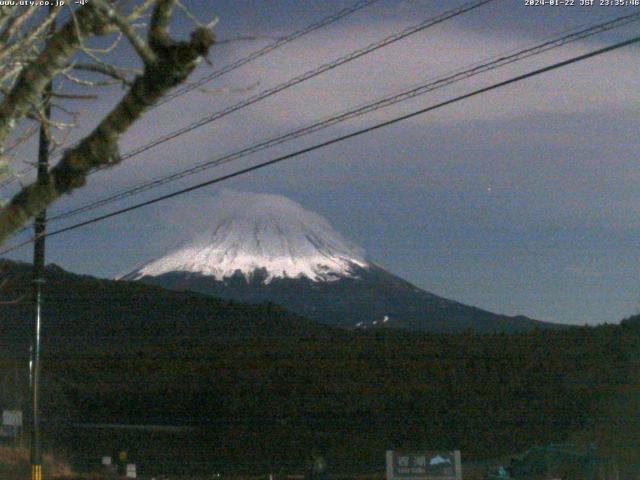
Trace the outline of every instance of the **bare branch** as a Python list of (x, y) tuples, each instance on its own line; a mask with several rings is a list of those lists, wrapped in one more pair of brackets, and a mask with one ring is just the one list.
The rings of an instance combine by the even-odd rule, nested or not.
[(16, 33), (20, 26), (24, 24), (35, 12), (37, 7), (35, 6), (30, 6), (29, 8), (25, 9), (17, 15), (10, 18), (6, 27), (0, 36), (0, 44), (6, 44)]
[(203, 28), (211, 29), (218, 23), (219, 19), (216, 15), (215, 17), (206, 24), (202, 23), (180, 0), (175, 0), (176, 4), (185, 14), (193, 23), (196, 27)]
[(76, 70), (97, 73), (109, 77), (122, 83), (125, 85), (130, 86), (132, 82), (127, 76), (125, 72), (133, 70), (134, 69), (122, 69), (106, 63), (101, 63), (97, 64), (76, 64), (72, 66)]
[[(0, 60), (12, 57), (12, 61), (5, 64), (4, 71), (0, 71), (0, 82), (9, 82), (11, 87), (0, 103), (0, 153), (8, 136), (18, 120), (27, 114), (31, 105), (35, 104), (46, 86), (56, 74), (64, 69), (73, 55), (83, 48), (83, 38), (91, 36), (102, 36), (120, 31), (113, 18), (109, 18), (92, 2), (81, 8), (72, 10), (71, 19), (48, 39), (44, 47), (37, 43), (48, 31), (48, 27), (60, 9), (53, 10), (40, 25), (7, 48), (0, 50)], [(127, 18), (131, 22), (146, 10), (136, 8)], [(146, 8), (153, 3), (146, 2), (142, 5)], [(168, 0), (155, 0), (163, 4)], [(166, 11), (166, 6), (156, 10)], [(85, 53), (91, 53), (88, 48)]]
[(141, 4), (134, 8), (132, 12), (127, 16), (127, 20), (131, 22), (136, 19), (141, 18), (151, 7), (157, 0), (144, 0)]
[(90, 87), (95, 87), (99, 85), (99, 82), (90, 81), (81, 79), (74, 76), (69, 73), (67, 68), (59, 73), (62, 76), (71, 82), (81, 86)]
[(171, 16), (174, 6), (175, 0), (159, 0), (152, 14), (150, 27), (149, 30), (149, 44), (152, 49), (157, 52), (170, 43), (169, 28)]
[(18, 41), (17, 41), (8, 47), (0, 50), (0, 60), (15, 55), (18, 50), (31, 47), (35, 41), (47, 32), (51, 24), (57, 15), (58, 11), (52, 11), (47, 16), (39, 25), (38, 27), (34, 29), (27, 35)]
[[(193, 31), (189, 42), (174, 42), (168, 35), (168, 23), (173, 3), (173, 0), (159, 0), (153, 13), (149, 36), (149, 44), (153, 46), (156, 60), (145, 66), (143, 74), (135, 79), (129, 91), (108, 115), (102, 120), (94, 131), (86, 137), (76, 146), (66, 151), (62, 158), (49, 174), (49, 182), (34, 183), (22, 189), (0, 213), (0, 243), (38, 213), (62, 195), (67, 194), (84, 185), (88, 173), (95, 168), (117, 164), (120, 160), (117, 144), (120, 136), (124, 132), (167, 92), (184, 81), (202, 58), (206, 56), (215, 38), (209, 30), (200, 28)], [(74, 44), (77, 48), (79, 42), (74, 35)], [(4, 126), (0, 122), (0, 135)], [(0, 120), (2, 112), (0, 108)]]
[(111, 20), (115, 23), (120, 30), (132, 45), (145, 64), (156, 62), (156, 55), (143, 39), (138, 36), (130, 22), (122, 15), (118, 11), (115, 6), (103, 0), (92, 0), (97, 7)]
[(38, 102), (38, 98), (55, 74), (62, 70), (68, 62), (69, 58), (79, 49), (80, 45), (79, 35), (91, 33), (98, 35), (109, 33), (113, 28), (91, 8), (81, 8), (77, 14), (80, 20), (75, 26), (72, 20), (50, 37), (47, 44), (34, 60), (24, 67), (10, 93), (4, 97), (0, 105), (0, 144), (2, 146), (17, 120), (26, 114), (31, 105)]

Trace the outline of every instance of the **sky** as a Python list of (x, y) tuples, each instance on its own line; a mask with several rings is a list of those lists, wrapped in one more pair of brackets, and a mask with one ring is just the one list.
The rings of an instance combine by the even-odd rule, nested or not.
[[(47, 260), (71, 271), (111, 278), (157, 256), (205, 227), (222, 188), (284, 195), (324, 217), (347, 238), (364, 248), (371, 260), (429, 292), (495, 312), (571, 324), (613, 323), (640, 311), (640, 199), (639, 130), (640, 52), (637, 44), (502, 88), (234, 179), (47, 240)], [(579, 6), (526, 6), (524, 0), (496, 0), (326, 73), (137, 156), (112, 169), (91, 176), (87, 186), (53, 205), (51, 214), (81, 205), (110, 193), (199, 163), (479, 62), (528, 46), (573, 29), (638, 11), (640, 7)], [(207, 85), (207, 91), (194, 91), (153, 110), (120, 140), (123, 153), (291, 78), (463, 3), (459, 1), (381, 0), (359, 12), (293, 42)], [(431, 105), (497, 82), (634, 36), (638, 31), (635, 23), (478, 76), (348, 122), (65, 221), (50, 225), (56, 228), (191, 185)], [(215, 33), (220, 40), (250, 35), (258, 39), (219, 44), (192, 76), (194, 80), (245, 56), (273, 41), (350, 5), (353, 1), (287, 1), (193, 0), (184, 2), (198, 19), (220, 18)], [(82, 125), (73, 135), (86, 133), (123, 92), (115, 87), (85, 109)], [(192, 26), (184, 16), (177, 16), (173, 26), (176, 35), (185, 35)], [(15, 169), (22, 168), (21, 160), (35, 156), (34, 144), (16, 153)], [(11, 253), (8, 258), (30, 260), (30, 247)], [(113, 55), (121, 63), (132, 62), (125, 48)]]

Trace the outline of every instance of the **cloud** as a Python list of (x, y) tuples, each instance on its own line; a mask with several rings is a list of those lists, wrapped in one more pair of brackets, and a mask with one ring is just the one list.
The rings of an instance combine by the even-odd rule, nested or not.
[[(326, 116), (440, 76), (470, 64), (530, 45), (540, 39), (534, 35), (506, 38), (499, 33), (464, 30), (451, 23), (418, 34), (319, 76), (250, 108), (239, 116), (251, 123), (255, 119), (267, 119), (272, 125), (275, 121), (281, 128), (295, 126)], [(625, 109), (634, 101), (633, 93), (640, 85), (640, 81), (634, 73), (640, 62), (631, 47), (521, 83), (447, 109), (418, 121), (461, 121), (483, 119), (507, 119), (538, 113), (579, 113)], [(407, 23), (389, 21), (381, 25), (377, 23), (340, 28), (335, 27), (320, 40), (314, 39), (301, 40), (253, 66), (228, 77), (227, 83), (238, 84), (260, 80), (264, 89), (273, 86), (352, 50), (371, 43), (389, 33), (402, 30)], [(596, 41), (584, 41), (461, 83), (407, 104), (411, 106), (433, 103), (512, 76), (587, 52), (604, 44)]]
[[(222, 155), (261, 139), (269, 138), (383, 96), (397, 92), (482, 59), (496, 56), (538, 41), (541, 35), (528, 32), (507, 35), (503, 29), (469, 28), (469, 24), (449, 21), (396, 43), (205, 126), (132, 159), (112, 173), (101, 174), (92, 179), (92, 185), (104, 184), (130, 185), (148, 178), (171, 173), (200, 161)], [(356, 49), (361, 48), (417, 22), (416, 13), (425, 9), (421, 2), (402, 2), (400, 9), (389, 8), (380, 15), (357, 17), (354, 21), (342, 22), (298, 40), (226, 76), (211, 86), (230, 88), (259, 84), (252, 92), (215, 94), (194, 92), (154, 110), (122, 138), (122, 148), (125, 152), (213, 113)], [(581, 115), (628, 110), (634, 103), (640, 80), (636, 74), (640, 62), (633, 48), (623, 50), (478, 97), (411, 120), (404, 124), (428, 127), (435, 124), (448, 125), (471, 121), (494, 120), (505, 122), (542, 114), (562, 114)], [(589, 41), (573, 44), (540, 57), (444, 89), (331, 129), (326, 133), (313, 136), (321, 139), (421, 108), (540, 66), (586, 52), (602, 43)], [(258, 48), (251, 44), (236, 44), (235, 48), (214, 52), (214, 70)], [(195, 75), (205, 75), (211, 72), (211, 67), (203, 66)], [(556, 29), (566, 28), (566, 22), (558, 22)], [(96, 111), (104, 112), (102, 102)], [(90, 114), (85, 124), (92, 124)], [(518, 134), (507, 129), (504, 134)], [(309, 144), (307, 139), (297, 145)]]

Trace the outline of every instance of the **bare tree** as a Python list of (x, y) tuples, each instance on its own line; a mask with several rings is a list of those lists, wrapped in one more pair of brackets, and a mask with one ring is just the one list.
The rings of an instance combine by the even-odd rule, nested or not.
[[(61, 158), (49, 172), (48, 181), (24, 186), (0, 211), (0, 243), (59, 197), (83, 186), (90, 171), (115, 165), (120, 162), (118, 138), (168, 91), (185, 81), (200, 61), (205, 58), (214, 41), (211, 25), (202, 24), (177, 0), (92, 0), (82, 7), (46, 9), (42, 7), (0, 6), (0, 151), (0, 178), (6, 169), (6, 154), (36, 132), (41, 123), (50, 130), (55, 146), (63, 145), (64, 137), (53, 133), (62, 134), (74, 126), (77, 113), (61, 104), (57, 106), (69, 120), (53, 122), (45, 118), (42, 98), (51, 82), (56, 79), (91, 88), (88, 93), (66, 93), (56, 88), (50, 94), (53, 100), (77, 100), (94, 98), (96, 87), (117, 83), (125, 87), (125, 94), (89, 134), (64, 151)], [(171, 37), (169, 30), (174, 13), (180, 7), (196, 25), (188, 40), (180, 41)], [(104, 59), (122, 42), (126, 41), (137, 57), (140, 69), (124, 68)], [(89, 47), (90, 42), (100, 38), (110, 43), (99, 48)], [(54, 31), (50, 27), (55, 20), (62, 24)], [(68, 19), (61, 23), (62, 12), (69, 12)]]

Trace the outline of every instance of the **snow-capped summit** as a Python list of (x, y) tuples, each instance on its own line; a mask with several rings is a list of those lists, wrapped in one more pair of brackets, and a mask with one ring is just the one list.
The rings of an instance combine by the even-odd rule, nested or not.
[(549, 324), (525, 318), (499, 315), (443, 298), (425, 291), (366, 260), (362, 249), (350, 243), (334, 230), (324, 218), (279, 195), (241, 193), (226, 191), (215, 199), (210, 207), (194, 213), (206, 214), (207, 232), (183, 244), (176, 249), (121, 278), (181, 291), (191, 291), (235, 301), (254, 303), (272, 302), (311, 320), (330, 325), (353, 329), (400, 329), (449, 333), (472, 330), (477, 332), (518, 331), (549, 327)]
[(133, 280), (145, 277), (155, 277), (171, 272), (183, 272), (196, 273), (221, 280), (241, 273), (248, 280), (258, 271), (266, 284), (277, 278), (306, 278), (313, 281), (330, 281), (353, 276), (355, 267), (367, 268), (363, 250), (347, 241), (321, 216), (280, 195), (244, 193), (225, 191), (216, 198), (215, 205), (222, 206), (213, 210), (212, 227), (205, 233), (186, 242), (178, 248), (123, 277)]

